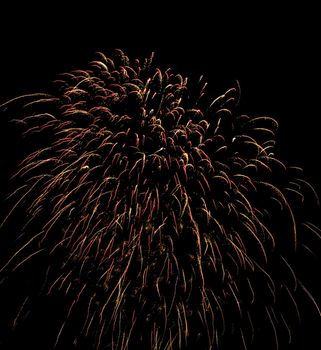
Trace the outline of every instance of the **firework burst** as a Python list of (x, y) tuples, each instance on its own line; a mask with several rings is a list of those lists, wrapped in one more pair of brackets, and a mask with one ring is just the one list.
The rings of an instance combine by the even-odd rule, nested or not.
[[(15, 121), (27, 141), (27, 154), (12, 177), (13, 189), (8, 199), (12, 205), (3, 220), (2, 228), (14, 221), (19, 233), (13, 237), (12, 253), (0, 268), (6, 279), (20, 271), (29, 271), (30, 276), (36, 275), (31, 292), (26, 293), (13, 318), (13, 328), (22, 328), (36, 299), (63, 296), (63, 316), (52, 329), (54, 336), (51, 347), (107, 349), (195, 349), (195, 345), (205, 349), (224, 349), (232, 340), (239, 348), (250, 349), (260, 335), (262, 327), (269, 328), (276, 349), (279, 343), (279, 334), (286, 333), (291, 341), (292, 314), (300, 315), (295, 295), (298, 289), (303, 292), (320, 315), (317, 302), (297, 276), (290, 260), (299, 249), (311, 249), (301, 242), (301, 236), (319, 236), (320, 230), (310, 222), (303, 222), (297, 211), (308, 192), (318, 200), (315, 190), (302, 178), (300, 169), (286, 166), (274, 156), (277, 122), (269, 117), (251, 117), (238, 113), (239, 87), (237, 83), (222, 95), (213, 99), (206, 93), (207, 85), (203, 77), (190, 86), (187, 79), (169, 69), (162, 71), (153, 67), (152, 58), (132, 61), (120, 50), (116, 50), (111, 59), (100, 53), (87, 70), (78, 70), (63, 74), (54, 82), (53, 93), (26, 95), (2, 105), (3, 110), (15, 110)], [(32, 269), (40, 258), (42, 263), (37, 274)]]

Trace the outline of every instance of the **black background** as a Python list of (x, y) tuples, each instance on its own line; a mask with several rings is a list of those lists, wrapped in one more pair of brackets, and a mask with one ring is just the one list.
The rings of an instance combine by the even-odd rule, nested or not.
[[(202, 74), (206, 76), (213, 93), (221, 94), (238, 79), (242, 88), (241, 111), (248, 114), (273, 116), (278, 120), (280, 127), (278, 137), (279, 155), (289, 163), (303, 167), (307, 177), (321, 195), (319, 158), (320, 150), (320, 113), (321, 75), (318, 31), (317, 9), (307, 5), (303, 8), (292, 4), (281, 9), (276, 6), (272, 8), (263, 3), (258, 7), (244, 7), (236, 8), (231, 4), (225, 8), (184, 5), (180, 5), (175, 9), (172, 4), (151, 4), (144, 6), (134, 3), (130, 8), (124, 3), (114, 6), (91, 3), (90, 8), (84, 5), (71, 8), (44, 2), (42, 7), (28, 4), (24, 9), (19, 5), (1, 9), (0, 38), (0, 104), (8, 99), (24, 93), (44, 91), (48, 85), (59, 73), (85, 67), (90, 60), (95, 58), (95, 51), (110, 53), (113, 48), (121, 48), (131, 57), (144, 57), (155, 51), (155, 64), (163, 68), (170, 66), (183, 75), (197, 77)], [(6, 125), (6, 120), (1, 119), (0, 124), (1, 179), (8, 175), (19, 146), (12, 141)], [(307, 349), (318, 349), (316, 341), (321, 342), (319, 338), (310, 339), (309, 325), (299, 341), (302, 347), (307, 341)]]

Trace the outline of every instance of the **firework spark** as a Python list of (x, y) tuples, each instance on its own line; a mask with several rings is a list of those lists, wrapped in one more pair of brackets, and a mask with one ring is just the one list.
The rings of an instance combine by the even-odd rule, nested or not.
[(288, 167), (274, 156), (277, 122), (271, 117), (251, 117), (237, 113), (240, 91), (238, 83), (219, 97), (213, 99), (206, 93), (207, 85), (203, 78), (193, 85), (179, 74), (153, 67), (152, 58), (131, 62), (121, 50), (115, 50), (112, 59), (100, 53), (87, 70), (78, 70), (63, 74), (55, 81), (52, 93), (26, 95), (3, 104), (2, 109), (15, 108), (17, 116), (14, 120), (31, 146), (12, 179), (14, 189), (7, 200), (13, 203), (2, 223), (3, 228), (16, 217), (21, 223), (11, 256), (0, 267), (1, 273), (8, 277), (24, 269), (40, 256), (46, 261), (31, 296), (26, 294), (13, 319), (13, 327), (21, 327), (32, 307), (32, 299), (63, 294), (64, 306), (63, 318), (53, 330), (52, 347), (71, 346), (98, 349), (185, 349), (200, 346), (205, 349), (224, 349), (232, 338), (239, 348), (250, 349), (262, 327), (269, 328), (276, 349), (279, 342), (279, 334), (286, 333), (291, 341), (291, 313), (300, 314), (295, 295), (298, 288), (305, 294), (320, 315), (317, 303), (291, 266), (291, 257), (302, 247), (301, 234), (320, 236), (320, 229), (297, 216), (297, 208), (303, 203), (305, 193), (317, 194), (303, 178), (300, 169)]

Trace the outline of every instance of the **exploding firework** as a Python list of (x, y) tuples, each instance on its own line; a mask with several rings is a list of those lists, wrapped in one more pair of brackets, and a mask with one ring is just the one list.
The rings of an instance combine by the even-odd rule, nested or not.
[[(288, 167), (275, 157), (274, 151), (277, 122), (271, 117), (250, 117), (237, 112), (240, 93), (238, 83), (219, 97), (213, 99), (206, 93), (207, 85), (203, 77), (189, 86), (187, 79), (169, 69), (162, 71), (153, 67), (152, 58), (132, 61), (120, 50), (116, 50), (111, 59), (100, 53), (87, 70), (78, 70), (63, 74), (53, 83), (52, 93), (26, 95), (2, 104), (2, 110), (15, 114), (14, 122), (25, 138), (26, 154), (11, 180), (13, 188), (7, 200), (9, 209), (2, 222), (2, 228), (11, 227), (7, 260), (0, 266), (3, 286), (13, 279), (19, 289), (19, 306), (10, 313), (12, 329), (22, 329), (42, 307), (44, 300), (55, 301), (62, 312), (46, 331), (52, 348), (133, 349), (225, 349), (233, 343), (239, 348), (250, 349), (264, 333), (278, 347), (280, 335), (286, 334), (291, 342), (293, 315), (301, 319), (296, 294), (300, 289), (320, 315), (317, 302), (298, 277), (291, 262), (297, 252), (304, 249), (314, 254), (305, 242), (319, 236), (320, 230), (300, 215), (304, 195), (318, 197), (312, 187), (305, 181), (299, 168)], [(28, 283), (19, 284), (24, 274)]]

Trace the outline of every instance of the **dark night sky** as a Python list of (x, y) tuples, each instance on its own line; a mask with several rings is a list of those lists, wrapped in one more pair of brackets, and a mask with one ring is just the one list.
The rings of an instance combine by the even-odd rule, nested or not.
[[(261, 8), (244, 9), (245, 15), (241, 12), (227, 10), (190, 8), (187, 13), (172, 12), (171, 7), (148, 9), (149, 13), (145, 15), (140, 11), (133, 12), (124, 5), (117, 9), (85, 8), (69, 11), (62, 7), (54, 9), (49, 5), (36, 13), (35, 8), (3, 9), (0, 25), (0, 104), (9, 98), (32, 91), (42, 91), (62, 72), (85, 67), (97, 51), (109, 52), (113, 48), (121, 48), (131, 57), (144, 57), (154, 50), (156, 65), (165, 68), (171, 65), (178, 72), (195, 78), (202, 74), (207, 77), (213, 92), (219, 94), (231, 86), (236, 79), (240, 81), (242, 91), (241, 108), (243, 113), (274, 116), (280, 123), (279, 150), (283, 159), (292, 164), (304, 167), (307, 177), (321, 194), (321, 171), (319, 167), (320, 143), (320, 111), (321, 77), (319, 43), (315, 8), (290, 7), (285, 10)], [(14, 150), (7, 150), (5, 122), (0, 120), (1, 159), (9, 159)]]

